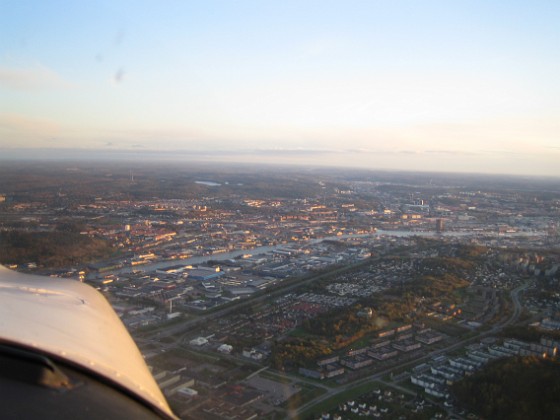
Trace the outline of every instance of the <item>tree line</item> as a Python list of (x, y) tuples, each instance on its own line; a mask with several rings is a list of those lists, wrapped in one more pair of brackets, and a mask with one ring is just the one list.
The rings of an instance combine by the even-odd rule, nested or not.
[(39, 266), (48, 267), (63, 267), (86, 263), (105, 258), (111, 255), (115, 251), (110, 243), (103, 239), (86, 236), (69, 229), (64, 231), (44, 232), (5, 231), (0, 233), (0, 264), (23, 264), (33, 262)]

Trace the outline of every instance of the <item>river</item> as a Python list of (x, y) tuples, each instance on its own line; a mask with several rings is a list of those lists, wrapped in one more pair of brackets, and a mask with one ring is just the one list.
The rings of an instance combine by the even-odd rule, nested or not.
[(506, 234), (475, 232), (455, 232), (451, 231), (439, 233), (428, 231), (409, 231), (387, 230), (378, 230), (373, 233), (344, 235), (313, 239), (306, 241), (289, 243), (270, 246), (263, 246), (250, 249), (235, 250), (228, 252), (204, 256), (195, 256), (184, 259), (170, 260), (130, 267), (125, 267), (111, 272), (115, 274), (120, 274), (129, 273), (135, 270), (147, 272), (153, 271), (157, 269), (177, 265), (194, 265), (203, 263), (212, 260), (221, 261), (235, 258), (241, 255), (248, 254), (254, 255), (263, 254), (278, 249), (319, 243), (326, 240), (336, 240), (350, 238), (357, 238), (383, 236), (410, 237), (411, 236), (436, 237), (443, 236), (455, 236), (459, 237), (468, 236), (494, 236), (507, 237), (535, 235), (540, 234), (536, 232), (534, 233), (521, 232)]

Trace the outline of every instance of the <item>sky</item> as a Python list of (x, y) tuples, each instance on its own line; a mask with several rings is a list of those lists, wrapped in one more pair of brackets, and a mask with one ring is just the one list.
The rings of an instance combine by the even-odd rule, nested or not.
[(173, 1), (169, 0), (54, 1), (0, 0), (0, 158), (75, 156), (143, 156), (167, 154), (182, 159), (286, 163), (420, 171), (441, 171), (560, 176), (560, 1), (394, 0)]

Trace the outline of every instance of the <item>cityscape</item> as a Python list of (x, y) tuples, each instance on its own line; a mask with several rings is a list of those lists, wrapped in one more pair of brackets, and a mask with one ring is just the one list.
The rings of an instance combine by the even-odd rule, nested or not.
[(560, 1), (336, 0), (281, 0), (128, 1), (22, 0), (2, 2), (0, 17), (0, 418), (250, 420), (560, 420), (560, 51)]
[[(483, 373), (507, 366), (501, 375), (525, 370), (522, 360), (554, 364), (560, 342), (560, 190), (555, 178), (396, 172), (267, 165), (258, 166), (191, 164), (151, 161), (147, 163), (81, 161), (77, 162), (6, 162), (0, 169), (0, 262), (11, 270), (76, 280), (93, 286), (106, 297), (134, 339), (176, 416), (195, 419), (325, 419), (384, 418), (388, 419), (493, 418), (489, 411), (513, 409), (484, 400), (472, 390), (482, 388)], [(518, 404), (540, 419), (560, 408), (534, 405), (529, 392)]]

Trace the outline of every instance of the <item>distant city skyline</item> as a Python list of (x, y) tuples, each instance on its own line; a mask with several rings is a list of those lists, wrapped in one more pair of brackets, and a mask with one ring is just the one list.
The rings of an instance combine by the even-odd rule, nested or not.
[(376, 169), (560, 176), (560, 52), (557, 46), (560, 35), (560, 3), (552, 1), (521, 2), (517, 1), (302, 1), (201, 1), (37, 2), (24, 0), (3, 5), (0, 20), (0, 159), (108, 156), (146, 157), (153, 152), (205, 160), (333, 166)]

